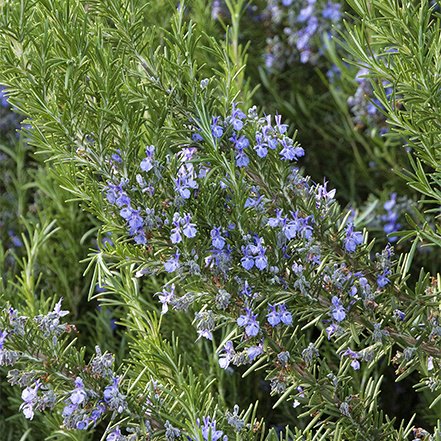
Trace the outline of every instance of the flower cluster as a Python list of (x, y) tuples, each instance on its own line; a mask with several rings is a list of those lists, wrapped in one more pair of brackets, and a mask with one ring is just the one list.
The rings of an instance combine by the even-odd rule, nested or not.
[[(373, 86), (367, 77), (369, 73), (368, 68), (361, 68), (357, 73), (355, 78), (357, 85), (357, 87), (354, 94), (348, 98), (347, 102), (353, 117), (354, 126), (363, 130), (369, 130), (376, 129), (381, 135), (389, 131), (384, 112), (384, 108), (379, 100), (375, 96)], [(384, 82), (385, 92), (387, 97), (391, 96), (393, 90), (391, 86)]]
[[(341, 26), (342, 18), (342, 4), (335, 0), (266, 0), (261, 7), (253, 5), (247, 6), (246, 11), (252, 22), (259, 21), (265, 31), (266, 39), (266, 46), (264, 56), (265, 67), (270, 72), (279, 72), (295, 63), (319, 65), (324, 59), (323, 54), (325, 49), (324, 40), (325, 35), (330, 36), (333, 28)], [(223, 0), (213, 0), (211, 10), (213, 19), (217, 20), (228, 15), (228, 8)]]
[[(305, 152), (289, 134), (288, 126), (282, 122), (280, 115), (259, 117), (255, 108), (244, 111), (235, 103), (226, 117), (216, 116), (200, 121), (196, 118), (188, 123), (192, 131), (189, 142), (173, 151), (149, 145), (140, 166), (144, 178), (133, 181), (115, 172), (115, 178), (124, 185), (108, 183), (107, 198), (113, 207), (135, 207), (142, 221), (135, 233), (149, 239), (144, 243), (137, 240), (129, 224), (128, 233), (139, 246), (148, 245), (150, 253), (138, 271), (138, 275), (164, 273), (173, 277), (157, 294), (164, 315), (171, 309), (185, 311), (191, 306), (196, 308), (194, 323), (199, 337), (215, 341), (217, 328), (227, 325), (233, 327), (234, 333), (219, 351), (219, 365), (224, 369), (252, 363), (265, 354), (275, 368), (282, 366), (285, 373), (290, 371), (295, 356), (285, 349), (282, 336), (286, 328), (297, 325), (296, 308), (313, 300), (318, 305), (328, 339), (346, 332), (351, 316), (371, 307), (376, 297), (390, 283), (392, 272), (391, 249), (385, 250), (383, 258), (372, 261), (367, 258), (365, 269), (352, 267), (354, 257), (363, 246), (364, 234), (355, 230), (353, 216), (342, 226), (334, 201), (335, 190), (329, 189), (326, 182), (315, 184), (301, 175), (295, 165)], [(309, 345), (297, 354), (309, 365), (320, 356), (317, 347)], [(289, 380), (281, 375), (271, 377), (271, 391), (283, 394)], [(215, 211), (207, 212), (199, 204), (209, 198)], [(282, 299), (273, 296), (273, 291), (297, 293)], [(339, 258), (329, 258), (329, 249), (338, 250)], [(355, 369), (357, 358), (348, 352), (344, 357), (352, 357)], [(169, 427), (169, 436), (172, 440), (176, 433)], [(212, 152), (210, 162), (206, 160), (207, 152)], [(156, 255), (164, 256), (159, 262)]]
[[(36, 411), (55, 410), (60, 402), (64, 404), (60, 411), (64, 427), (69, 429), (86, 430), (95, 426), (107, 416), (112, 419), (128, 410), (128, 405), (119, 385), (120, 380), (113, 371), (114, 358), (112, 354), (105, 353), (97, 346), (95, 355), (88, 364), (68, 367), (63, 360), (59, 361), (57, 355), (60, 348), (65, 346), (65, 335), (76, 328), (60, 321), (69, 312), (61, 310), (61, 300), (55, 305), (54, 310), (45, 315), (38, 315), (32, 319), (18, 314), (17, 310), (9, 308), (3, 316), (2, 325), (5, 329), (0, 331), (0, 365), (17, 367), (8, 372), (9, 382), (13, 385), (20, 385), (23, 389), (21, 396), (22, 402), (20, 409), (26, 418), (32, 420)], [(20, 347), (20, 342), (24, 341), (32, 335), (32, 346)], [(34, 363), (38, 370), (29, 369), (29, 360)], [(61, 378), (65, 378), (62, 387), (57, 381)], [(72, 372), (78, 372), (77, 376), (70, 379)], [(41, 372), (41, 366), (46, 366), (45, 371)]]
[(340, 25), (342, 16), (342, 5), (338, 2), (330, 0), (304, 0), (300, 1), (286, 0), (268, 0), (264, 13), (269, 25), (271, 35), (267, 40), (267, 51), (265, 55), (265, 66), (270, 71), (279, 71), (296, 62), (318, 64), (323, 53), (323, 35), (330, 34), (332, 28)]

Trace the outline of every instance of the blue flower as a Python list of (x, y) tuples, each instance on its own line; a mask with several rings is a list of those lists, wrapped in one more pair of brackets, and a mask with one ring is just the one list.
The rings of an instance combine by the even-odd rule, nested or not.
[(257, 345), (253, 346), (247, 348), (247, 354), (250, 361), (252, 362), (264, 352), (263, 349), (263, 344), (262, 342)]
[(227, 369), (235, 354), (235, 352), (233, 344), (231, 341), (227, 341), (223, 348), (224, 354), (222, 354), (219, 358), (219, 366), (223, 369)]
[(296, 160), (300, 157), (304, 156), (304, 150), (302, 147), (298, 146), (294, 146), (292, 141), (289, 137), (284, 137), (280, 142), (283, 147), (283, 148), (280, 152), (280, 156), (281, 156), (283, 160)]
[(183, 234), (188, 238), (193, 238), (195, 237), (197, 233), (196, 224), (192, 223), (191, 222), (191, 217), (189, 214), (185, 214), (181, 220), (181, 223), (183, 227)]
[(111, 411), (112, 410), (119, 412), (117, 413), (121, 413), (127, 408), (127, 404), (125, 400), (125, 396), (119, 392), (119, 377), (114, 377), (111, 384), (104, 389), (103, 396), (105, 402)]
[(168, 312), (168, 306), (175, 298), (175, 284), (173, 283), (168, 291), (165, 287), (162, 292), (156, 294), (159, 294), (159, 301), (161, 302), (162, 306), (162, 312), (160, 313), (164, 314)]
[(267, 316), (267, 319), (270, 325), (273, 327), (277, 326), (281, 321), (280, 315), (278, 311), (276, 311), (276, 307), (270, 304), (268, 305), (269, 313)]
[(22, 392), (21, 397), (23, 402), (20, 406), (20, 410), (22, 410), (25, 418), (32, 420), (34, 416), (34, 408), (37, 404), (38, 398), (38, 389), (40, 388), (41, 384), (40, 380), (37, 380), (33, 387), (27, 386)]
[(360, 368), (360, 363), (358, 360), (360, 357), (359, 353), (355, 352), (349, 348), (341, 355), (346, 356), (352, 359), (351, 366), (354, 370), (359, 370)]
[(276, 307), (270, 304), (269, 303), (268, 308), (269, 312), (267, 316), (268, 323), (273, 327), (277, 326), (278, 324), (282, 323), (288, 326), (292, 324), (292, 315), (287, 309), (285, 304), (281, 304)]
[(106, 441), (121, 441), (122, 439), (122, 433), (119, 427), (118, 425), (111, 433), (110, 432), (106, 438)]
[(224, 248), (225, 244), (225, 240), (222, 236), (220, 227), (215, 227), (211, 230), (210, 234), (212, 242), (213, 247), (220, 250)]
[(6, 89), (4, 86), (0, 86), (0, 105), (5, 108), (9, 108), (10, 107), (7, 96)]
[(268, 144), (264, 142), (264, 139), (262, 133), (258, 132), (257, 132), (255, 138), (256, 136), (256, 144), (254, 147), (255, 150), (257, 155), (261, 158), (263, 158), (267, 156), (268, 152)]
[(246, 314), (240, 316), (237, 320), (237, 324), (241, 327), (245, 327), (245, 332), (247, 336), (252, 337), (256, 336), (258, 333), (260, 328), (259, 324), (256, 319), (257, 318), (257, 314), (253, 314), (250, 308), (245, 308)]
[(338, 322), (340, 322), (344, 320), (346, 316), (346, 311), (342, 304), (340, 299), (336, 296), (333, 296), (331, 302), (332, 300), (331, 314), (334, 319)]
[[(217, 441), (221, 439), (223, 437), (223, 440), (226, 441), (228, 440), (227, 435), (223, 436), (223, 432), (224, 431), (218, 430), (216, 430), (216, 420), (211, 420), (211, 418), (209, 417), (203, 417), (203, 422), (202, 431), (203, 439), (206, 441)], [(199, 420), (197, 424), (200, 424)]]
[(357, 246), (363, 243), (363, 236), (361, 232), (354, 232), (353, 229), (353, 225), (352, 223), (347, 226), (346, 231), (346, 236), (344, 240), (345, 249), (350, 253), (356, 252), (355, 251), (357, 247)]
[(341, 5), (338, 3), (334, 3), (330, 1), (329, 0), (325, 8), (323, 9), (322, 14), (323, 18), (330, 20), (333, 22), (336, 22), (340, 20), (341, 16)]
[(281, 322), (287, 326), (288, 326), (292, 324), (292, 316), (290, 312), (287, 309), (285, 304), (280, 304), (278, 308)]
[(143, 159), (140, 165), (141, 170), (142, 170), (146, 172), (150, 171), (153, 167), (153, 162), (155, 149), (156, 148), (152, 145), (146, 147), (146, 158)]
[(164, 267), (167, 272), (171, 273), (177, 270), (179, 267), (180, 266), (179, 262), (180, 254), (178, 249), (175, 254), (169, 259), (164, 263)]
[(245, 256), (241, 258), (241, 263), (243, 267), (244, 268), (249, 271), (253, 268), (254, 264), (254, 259), (251, 253), (251, 250), (249, 246), (244, 247), (243, 245), (242, 247), (242, 252)]
[(190, 189), (197, 189), (198, 185), (195, 179), (195, 173), (193, 164), (189, 163), (185, 163), (181, 165), (178, 171), (177, 177), (175, 180), (175, 191), (184, 199), (189, 199), (191, 195)]
[(377, 284), (379, 288), (384, 288), (389, 282), (390, 284), (390, 279), (386, 277), (388, 275), (390, 271), (386, 269), (387, 270), (384, 270), (382, 274), (380, 274), (377, 278)]
[(224, 130), (222, 126), (218, 124), (218, 122), (220, 118), (218, 117), (213, 117), (212, 120), (211, 128), (212, 134), (215, 138), (220, 138), (223, 136)]
[(70, 401), (73, 405), (77, 406), (81, 404), (86, 400), (87, 396), (82, 379), (78, 377), (77, 377), (75, 381), (75, 389), (71, 393), (70, 397)]
[(233, 103), (233, 107), (231, 117), (230, 116), (229, 121), (233, 126), (234, 130), (239, 131), (243, 128), (244, 124), (242, 120), (246, 118), (246, 115), (238, 108), (237, 108), (235, 103)]

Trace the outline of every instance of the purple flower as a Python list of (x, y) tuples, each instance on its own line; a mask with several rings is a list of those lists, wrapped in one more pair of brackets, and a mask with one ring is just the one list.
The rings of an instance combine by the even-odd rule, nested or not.
[(280, 152), (280, 156), (282, 157), (282, 160), (296, 160), (300, 157), (304, 156), (304, 150), (303, 148), (298, 146), (294, 146), (291, 139), (287, 137), (284, 137), (280, 142), (283, 148)]
[(114, 377), (111, 384), (106, 387), (103, 392), (103, 397), (105, 402), (110, 409), (110, 410), (114, 410), (118, 412), (118, 413), (122, 413), (125, 409), (127, 405), (125, 401), (125, 396), (120, 393), (119, 388), (119, 377)]
[(9, 108), (10, 107), (7, 96), (6, 89), (4, 86), (0, 86), (0, 105), (5, 108)]
[(260, 249), (258, 256), (256, 257), (255, 258), (254, 262), (256, 267), (261, 271), (263, 271), (268, 265), (268, 260), (266, 256), (265, 255), (265, 251), (263, 248), (261, 251)]
[(393, 312), (395, 317), (399, 319), (400, 321), (404, 321), (404, 320), (406, 316), (404, 312), (398, 309), (395, 309)]
[[(381, 216), (381, 219), (384, 223), (383, 229), (385, 233), (389, 235), (399, 230), (402, 226), (398, 223), (399, 213), (396, 205), (397, 193), (392, 193), (389, 200), (386, 201), (383, 206), (386, 211), (386, 214)], [(397, 241), (398, 237), (397, 236), (393, 236), (388, 238), (389, 242), (393, 242)]]
[(241, 327), (245, 327), (245, 332), (247, 336), (252, 337), (256, 336), (258, 334), (259, 330), (260, 329), (259, 324), (256, 319), (257, 318), (257, 314), (253, 314), (250, 308), (245, 308), (246, 314), (240, 316), (237, 320), (237, 324)]
[(360, 363), (358, 360), (360, 357), (359, 353), (355, 352), (349, 348), (341, 355), (346, 356), (352, 359), (351, 366), (354, 370), (358, 370), (360, 367)]
[(236, 154), (235, 158), (236, 160), (236, 165), (239, 167), (247, 167), (249, 164), (249, 158), (244, 152), (240, 151)]
[(338, 325), (334, 324), (330, 324), (326, 329), (326, 333), (329, 341), (331, 337), (338, 329)]
[(231, 116), (229, 120), (229, 121), (233, 126), (234, 130), (238, 131), (242, 130), (244, 124), (242, 120), (246, 118), (246, 115), (240, 109), (235, 106), (237, 105), (233, 103), (233, 107)]
[(141, 169), (142, 170), (146, 172), (150, 171), (153, 167), (153, 161), (155, 149), (156, 148), (152, 145), (146, 147), (146, 158), (143, 159), (140, 165)]
[(269, 218), (268, 223), (269, 226), (273, 228), (284, 225), (285, 224), (287, 219), (284, 217), (282, 215), (283, 210), (279, 209), (276, 209), (276, 217), (274, 218)]
[(285, 304), (281, 304), (276, 307), (270, 304), (269, 303), (268, 308), (269, 312), (267, 316), (267, 319), (270, 325), (274, 327), (281, 323), (282, 323), (288, 326), (292, 324), (292, 315), (287, 309)]
[(106, 438), (106, 441), (121, 441), (122, 437), (122, 433), (118, 425)]
[(237, 153), (236, 154), (236, 165), (239, 167), (244, 167), (248, 166), (249, 162), (249, 160), (248, 156), (244, 153), (244, 149), (246, 149), (249, 145), (249, 140), (243, 135), (238, 138), (237, 138), (236, 134), (233, 134), (233, 135), (230, 139), (234, 144)]
[(223, 135), (224, 131), (223, 127), (218, 124), (218, 122), (220, 118), (218, 117), (213, 117), (212, 120), (211, 128), (212, 134), (215, 138), (221, 138)]
[(0, 331), (0, 350), (2, 350), (4, 346), (4, 343), (8, 334), (6, 331)]
[(70, 397), (69, 398), (71, 403), (75, 406), (77, 406), (81, 404), (86, 400), (87, 396), (82, 379), (78, 376), (75, 381), (75, 388), (71, 393)]
[(333, 22), (336, 22), (340, 20), (341, 16), (341, 5), (338, 3), (333, 3), (329, 1), (328, 2), (325, 8), (323, 9), (322, 14), (323, 18), (330, 20)]
[(262, 342), (257, 345), (253, 346), (247, 348), (247, 354), (250, 361), (252, 362), (263, 353), (263, 344)]
[(22, 392), (21, 397), (23, 402), (20, 406), (20, 410), (22, 410), (25, 418), (32, 420), (34, 416), (34, 407), (37, 403), (37, 397), (38, 389), (40, 388), (41, 384), (40, 380), (37, 380), (34, 387), (26, 387)]
[(183, 234), (188, 238), (193, 238), (195, 237), (197, 233), (196, 224), (192, 223), (191, 222), (191, 217), (189, 214), (185, 214), (183, 218), (181, 219), (181, 223), (183, 227)]
[[(203, 417), (203, 422), (202, 431), (203, 439), (206, 441), (218, 441), (223, 435), (223, 431), (219, 430), (216, 430), (216, 420), (211, 420), (211, 418), (209, 417)], [(222, 438), (226, 441), (227, 437)]]
[(243, 267), (244, 268), (249, 271), (253, 268), (254, 264), (254, 259), (251, 253), (250, 246), (245, 246), (247, 247), (242, 246), (242, 252), (245, 256), (241, 258), (241, 263)]
[(292, 316), (290, 312), (287, 309), (285, 304), (280, 304), (278, 308), (278, 310), (280, 317), (281, 322), (287, 326), (291, 325), (292, 323)]
[(162, 305), (162, 309), (161, 314), (164, 314), (168, 312), (168, 305), (174, 300), (175, 296), (175, 285), (174, 282), (171, 286), (169, 292), (165, 287), (162, 292), (158, 293), (159, 295), (159, 301), (160, 301)]
[(220, 250), (224, 248), (225, 244), (225, 240), (222, 236), (220, 227), (215, 227), (211, 230), (210, 234), (212, 242), (213, 247)]
[(164, 263), (164, 267), (167, 272), (171, 273), (175, 271), (179, 268), (179, 262), (180, 254), (178, 249), (175, 254), (169, 259)]
[(198, 185), (195, 179), (195, 174), (194, 167), (192, 163), (185, 163), (181, 165), (178, 171), (177, 177), (175, 180), (175, 191), (184, 199), (189, 199), (191, 195), (190, 189), (197, 189)]
[(357, 247), (357, 246), (363, 243), (363, 236), (361, 232), (354, 232), (353, 229), (353, 225), (352, 223), (347, 226), (346, 231), (346, 236), (344, 240), (345, 248), (349, 253), (354, 253)]
[(331, 316), (338, 322), (340, 322), (344, 320), (346, 316), (346, 312), (345, 309), (342, 304), (340, 299), (336, 296), (333, 296), (332, 299)]
[(227, 369), (229, 365), (235, 354), (235, 352), (233, 344), (231, 341), (227, 341), (223, 349), (225, 353), (220, 356), (219, 359), (219, 364), (222, 369)]
[(264, 142), (264, 139), (262, 133), (258, 132), (256, 134), (256, 144), (254, 147), (255, 150), (257, 155), (261, 158), (263, 158), (267, 156), (268, 152), (268, 144)]
[(269, 304), (268, 306), (269, 312), (268, 316), (267, 314), (267, 319), (270, 325), (273, 327), (277, 326), (281, 321), (280, 315), (279, 312), (276, 311), (276, 306)]
[(386, 277), (388, 275), (390, 271), (386, 269), (387, 270), (384, 270), (382, 274), (380, 274), (377, 278), (377, 284), (379, 288), (383, 288), (388, 284), (390, 283), (390, 279)]

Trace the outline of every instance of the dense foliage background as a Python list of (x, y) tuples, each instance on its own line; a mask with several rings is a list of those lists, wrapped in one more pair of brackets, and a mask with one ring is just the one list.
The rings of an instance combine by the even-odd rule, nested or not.
[(0, 2), (0, 318), (0, 438), (8, 441), (73, 440), (133, 441), (138, 440), (441, 440), (440, 250), (441, 242), (441, 41), (439, 4), (425, 0), (282, 0), (190, 0), (186, 2), (130, 0), (25, 0)]

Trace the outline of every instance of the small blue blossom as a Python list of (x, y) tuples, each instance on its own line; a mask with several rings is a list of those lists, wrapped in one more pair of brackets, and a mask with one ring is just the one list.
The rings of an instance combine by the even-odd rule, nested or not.
[(261, 158), (263, 158), (267, 156), (268, 152), (268, 144), (266, 143), (262, 133), (258, 132), (257, 132), (255, 136), (256, 140), (256, 143), (254, 147), (255, 150), (257, 155)]
[(84, 388), (84, 386), (83, 382), (81, 378), (77, 377), (75, 381), (75, 388), (71, 393), (69, 399), (71, 403), (75, 406), (77, 406), (83, 403), (84, 403), (87, 398), (87, 394)]
[(267, 316), (267, 319), (270, 325), (274, 327), (278, 325), (281, 321), (280, 315), (278, 311), (277, 312), (276, 307), (270, 304), (268, 305), (269, 313)]
[(260, 328), (259, 324), (257, 320), (257, 314), (253, 314), (250, 308), (245, 308), (245, 310), (246, 314), (240, 316), (237, 320), (237, 324), (241, 327), (245, 327), (245, 332), (247, 336), (252, 337), (256, 336), (258, 333)]
[(219, 123), (220, 118), (218, 117), (213, 117), (212, 120), (211, 128), (212, 134), (214, 138), (220, 138), (223, 136), (224, 130), (222, 126)]
[(346, 316), (346, 311), (342, 304), (340, 299), (336, 296), (333, 296), (331, 302), (332, 300), (331, 313), (332, 317), (338, 322), (340, 322), (344, 320)]
[(227, 369), (232, 360), (236, 354), (234, 348), (232, 341), (227, 341), (223, 348), (224, 354), (222, 354), (219, 358), (219, 366), (223, 369)]
[[(206, 441), (217, 441), (221, 439), (221, 437), (223, 441), (227, 441), (229, 437), (225, 436), (223, 436), (223, 431), (219, 430), (216, 429), (216, 420), (213, 419), (213, 420), (209, 417), (203, 417), (203, 422), (202, 431), (203, 439)], [(199, 420), (197, 424), (200, 424)]]
[(233, 105), (232, 112), (231, 116), (228, 121), (233, 127), (235, 131), (239, 131), (243, 129), (244, 124), (242, 120), (246, 118), (246, 117), (245, 113), (238, 108), (234, 102)]
[(10, 107), (7, 96), (6, 89), (4, 86), (0, 86), (0, 105), (5, 108), (7, 109)]
[(257, 345), (253, 346), (247, 348), (247, 353), (249, 361), (251, 361), (252, 362), (262, 354), (263, 354), (263, 344), (262, 342)]
[(278, 324), (282, 323), (288, 326), (292, 324), (292, 315), (287, 309), (285, 304), (281, 304), (276, 307), (270, 304), (269, 303), (268, 308), (269, 312), (267, 316), (268, 323), (273, 327), (277, 326)]
[(156, 294), (159, 294), (159, 300), (162, 305), (162, 309), (161, 313), (164, 314), (168, 312), (168, 306), (175, 298), (175, 284), (173, 283), (170, 287), (170, 289), (164, 288), (162, 292)]
[(287, 309), (285, 304), (280, 304), (278, 308), (278, 310), (280, 317), (281, 322), (287, 326), (290, 326), (292, 323), (292, 315)]
[(178, 249), (173, 256), (164, 263), (164, 267), (167, 272), (171, 273), (175, 271), (179, 268), (180, 264), (179, 263), (180, 254)]
[(142, 171), (146, 172), (150, 171), (153, 167), (154, 166), (153, 161), (154, 159), (155, 147), (152, 145), (146, 147), (146, 158), (144, 158), (141, 162), (140, 166)]
[(225, 240), (223, 236), (222, 238), (221, 232), (221, 228), (219, 227), (213, 227), (213, 228), (210, 233), (211, 238), (213, 247), (217, 249), (222, 250), (223, 249), (225, 245)]
[(115, 411), (121, 414), (127, 407), (127, 404), (125, 400), (125, 396), (119, 391), (119, 378), (115, 376), (112, 380), (112, 383), (105, 388), (103, 394), (104, 401), (111, 411)]
[(386, 276), (389, 274), (390, 270), (386, 269), (381, 274), (377, 276), (377, 284), (379, 288), (383, 288), (388, 284), (390, 283), (390, 279)]
[(322, 14), (323, 18), (327, 19), (333, 22), (338, 22), (341, 18), (341, 4), (328, 1), (328, 2), (325, 8), (323, 9)]
[(352, 359), (351, 366), (354, 370), (359, 370), (360, 368), (360, 362), (357, 360), (360, 358), (360, 354), (356, 352), (355, 352), (349, 348), (341, 355), (346, 356)]
[(363, 236), (361, 232), (354, 232), (352, 223), (350, 223), (346, 228), (346, 235), (344, 241), (345, 249), (350, 253), (354, 253), (357, 247), (357, 246), (363, 243)]
[(121, 441), (122, 439), (122, 433), (118, 425), (114, 430), (107, 435), (106, 440), (107, 441)]
[(398, 231), (402, 227), (398, 221), (399, 215), (399, 210), (397, 210), (397, 193), (392, 193), (389, 200), (386, 201), (383, 206), (387, 214), (381, 216), (381, 221), (384, 222), (383, 230), (388, 236), (389, 243), (396, 242), (398, 239), (398, 237), (390, 234)]
[(195, 172), (194, 167), (192, 163), (183, 163), (179, 169), (175, 181), (175, 191), (184, 199), (189, 199), (191, 195), (190, 190), (198, 189), (198, 185), (195, 179)]
[(282, 160), (287, 160), (291, 161), (292, 160), (296, 161), (300, 157), (304, 156), (304, 150), (302, 147), (298, 146), (294, 146), (292, 141), (289, 137), (284, 137), (280, 142), (283, 148), (280, 152), (280, 156), (282, 157)]
[(398, 309), (395, 309), (393, 312), (395, 317), (399, 319), (400, 321), (404, 321), (406, 316), (404, 312)]
[(34, 416), (34, 408), (37, 404), (38, 398), (38, 391), (41, 386), (40, 380), (37, 380), (33, 387), (27, 386), (23, 391), (21, 395), (23, 402), (20, 406), (20, 410), (22, 410), (24, 415), (26, 419), (32, 420)]

